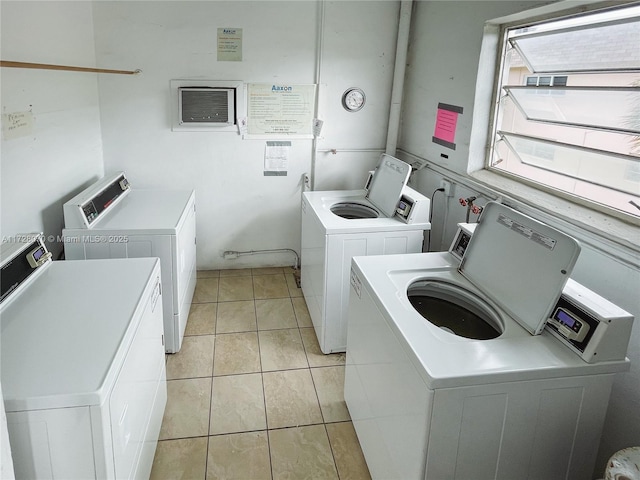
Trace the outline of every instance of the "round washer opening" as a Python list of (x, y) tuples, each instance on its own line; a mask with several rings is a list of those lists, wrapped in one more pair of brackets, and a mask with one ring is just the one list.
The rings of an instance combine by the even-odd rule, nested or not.
[(343, 202), (334, 204), (330, 209), (332, 213), (346, 219), (362, 219), (379, 218), (379, 213), (375, 209), (369, 206), (354, 202)]
[(408, 299), (414, 308), (419, 313), (429, 322), (448, 332), (462, 337), (479, 340), (487, 340), (499, 337), (504, 331), (503, 324), (494, 309), (478, 296), (463, 288), (447, 282), (430, 280), (420, 280), (411, 284), (407, 290)]

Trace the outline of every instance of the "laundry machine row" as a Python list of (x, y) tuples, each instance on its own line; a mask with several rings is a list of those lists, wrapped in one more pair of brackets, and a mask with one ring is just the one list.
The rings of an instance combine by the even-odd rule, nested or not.
[(156, 257), (160, 259), (162, 275), (165, 347), (167, 353), (175, 353), (180, 350), (196, 283), (196, 237), (195, 192), (191, 190), (149, 189), (133, 189), (123, 171), (101, 179), (65, 203), (63, 207), (65, 226), (63, 233), (65, 258), (70, 260), (89, 259)]
[(345, 351), (347, 339), (347, 313), (349, 294), (349, 276), (351, 260), (354, 256), (409, 253), (422, 251), (425, 230), (430, 229), (429, 217), (430, 200), (406, 185), (411, 172), (411, 166), (387, 154), (382, 154), (376, 169), (368, 178), (365, 189), (341, 191), (304, 191), (301, 206), (302, 225), (301, 286), (321, 350), (325, 354)]
[(352, 264), (344, 397), (373, 479), (431, 480), (450, 479), (582, 479), (591, 477), (614, 375), (630, 369), (626, 356), (633, 316), (568, 278), (579, 253), (579, 244), (562, 233), (502, 205), (488, 203), (474, 232), (462, 227), (448, 252), (362, 257), (354, 257)]
[(161, 274), (159, 260), (154, 258), (53, 262), (40, 235), (24, 235), (14, 243), (3, 243), (0, 255), (2, 282), (0, 303), (1, 379), (8, 430), (16, 478), (35, 479), (148, 479), (150, 474), (167, 398), (162, 312)]

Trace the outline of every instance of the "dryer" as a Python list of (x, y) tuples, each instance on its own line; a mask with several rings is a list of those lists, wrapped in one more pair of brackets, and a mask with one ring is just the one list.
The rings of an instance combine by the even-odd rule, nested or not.
[(17, 238), (16, 243), (2, 244), (1, 255), (2, 281), (0, 307), (2, 389), (16, 478), (147, 479), (150, 474), (167, 398), (163, 332), (160, 264), (156, 258), (53, 262), (40, 236), (27, 235)]
[(364, 190), (303, 192), (302, 210), (301, 286), (322, 353), (345, 352), (347, 331), (346, 318), (348, 305), (350, 264), (352, 256), (363, 255), (397, 254), (422, 251), (424, 231), (430, 229), (429, 216), (430, 200), (406, 185), (412, 169), (409, 165), (384, 153), (375, 171)]
[[(373, 479), (511, 479), (516, 478), (579, 479), (591, 477), (614, 375), (630, 368), (625, 355), (633, 319), (629, 314), (606, 304), (605, 300), (567, 280), (580, 250), (577, 242), (562, 233), (506, 207), (489, 202), (468, 242), (460, 262), (455, 252), (355, 257), (352, 264), (344, 397)], [(566, 320), (565, 312), (557, 313), (560, 306), (585, 323), (601, 321), (603, 328), (594, 326), (604, 337), (609, 326), (613, 341), (598, 339), (599, 349), (568, 343), (560, 334), (544, 328), (549, 319), (556, 318), (554, 328)], [(586, 352), (601, 351), (603, 362)], [(559, 328), (565, 335), (570, 328)]]
[(65, 258), (71, 260), (86, 259), (160, 257), (164, 293), (163, 298), (165, 347), (167, 353), (174, 353), (180, 350), (196, 282), (196, 239), (195, 192), (191, 190), (149, 190), (132, 188), (124, 172), (105, 177), (71, 199), (63, 205), (65, 226), (63, 233)]

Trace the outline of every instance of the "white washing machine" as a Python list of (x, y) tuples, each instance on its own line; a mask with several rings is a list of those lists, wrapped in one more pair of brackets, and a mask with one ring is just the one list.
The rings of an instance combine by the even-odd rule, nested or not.
[(1, 324), (1, 374), (3, 395), (16, 478), (45, 479), (147, 479), (150, 474), (167, 398), (162, 313), (160, 264), (157, 258), (53, 262), (39, 236), (20, 237), (20, 243), (3, 244), (1, 254), (2, 293), (0, 306)]
[(191, 190), (148, 190), (132, 188), (123, 171), (114, 175), (103, 178), (64, 204), (65, 228), (63, 232), (66, 260), (88, 259), (154, 257), (160, 258), (164, 293), (163, 298), (165, 345), (166, 353), (174, 353), (180, 350), (196, 283), (196, 239), (195, 192)]
[(429, 216), (430, 200), (405, 185), (412, 170), (409, 165), (384, 153), (369, 183), (369, 188), (361, 190), (304, 192), (302, 200), (302, 228), (301, 285), (322, 353), (345, 352), (347, 329), (346, 320), (349, 292), (349, 273), (352, 256), (359, 255), (397, 254), (422, 251), (424, 231), (430, 229)]
[[(578, 479), (591, 478), (614, 375), (629, 369), (629, 361), (625, 358), (633, 317), (593, 293), (567, 280), (580, 250), (576, 242), (562, 233), (497, 203), (488, 203), (460, 262), (455, 254), (448, 252), (353, 258), (344, 397), (373, 479), (389, 480), (492, 479)], [(544, 324), (552, 320), (559, 329), (553, 333)]]

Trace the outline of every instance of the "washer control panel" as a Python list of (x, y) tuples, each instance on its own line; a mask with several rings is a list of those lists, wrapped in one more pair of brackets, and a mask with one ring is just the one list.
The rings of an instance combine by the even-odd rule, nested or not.
[(567, 339), (577, 342), (582, 342), (585, 338), (594, 323), (597, 327), (597, 320), (583, 312), (575, 311), (567, 307), (557, 307), (554, 312), (548, 323), (554, 327), (558, 333)]
[(74, 228), (80, 228), (84, 229), (92, 227), (120, 202), (124, 199), (131, 190), (130, 184), (124, 172), (119, 172), (108, 177), (104, 177), (75, 196), (71, 199), (64, 203), (63, 208), (65, 228), (69, 229)]
[(410, 187), (405, 186), (402, 192), (400, 200), (396, 208), (395, 216), (407, 224), (424, 223), (429, 223), (430, 205), (430, 200), (415, 190)]
[(369, 192), (368, 191), (370, 188), (371, 184), (375, 171), (369, 171), (368, 174), (364, 187), (365, 191)]
[(124, 174), (122, 174), (84, 204), (81, 207), (86, 220), (87, 225), (91, 225), (97, 218), (125, 192), (129, 190), (130, 185)]
[(44, 264), (48, 260), (52, 257), (51, 253), (47, 251), (46, 246), (39, 241), (38, 240), (37, 246), (30, 251), (26, 256), (28, 264), (34, 269)]
[(553, 335), (588, 363), (618, 360), (625, 360), (634, 317), (629, 313), (573, 280), (569, 279), (566, 284), (551, 316), (546, 323), (546, 330)]
[(10, 243), (3, 243), (0, 255), (0, 275), (2, 279), (0, 283), (0, 305), (12, 296), (11, 294), (17, 290), (28, 278), (42, 267), (52, 261), (52, 255), (46, 248), (42, 234), (23, 234), (15, 237), (18, 241)]
[(450, 253), (460, 260), (462, 259), (477, 225), (477, 223), (458, 223), (458, 229), (449, 250)]
[(414, 205), (412, 201), (404, 196), (402, 196), (398, 205), (396, 212), (399, 216), (405, 220), (409, 217), (411, 210)]

